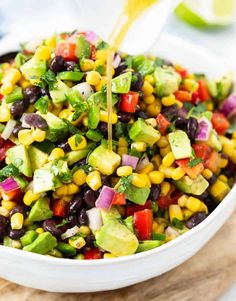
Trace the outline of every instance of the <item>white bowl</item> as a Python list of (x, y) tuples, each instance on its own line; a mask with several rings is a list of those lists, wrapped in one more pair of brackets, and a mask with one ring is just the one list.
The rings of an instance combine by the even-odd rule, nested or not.
[[(40, 289), (55, 292), (91, 292), (109, 290), (120, 288), (135, 284), (162, 274), (174, 268), (188, 259), (196, 253), (219, 229), (229, 217), (236, 205), (236, 185), (226, 197), (212, 213), (200, 224), (188, 232), (170, 242), (158, 248), (142, 253), (130, 256), (122, 257), (115, 259), (110, 259), (86, 261), (53, 258), (10, 248), (4, 246), (0, 246), (0, 277), (28, 287)], [(199, 47), (196, 48), (184, 41), (165, 35), (160, 40), (157, 45), (152, 51), (153, 54), (159, 55), (184, 65), (192, 71), (199, 72), (203, 72), (212, 77), (221, 75), (228, 71), (228, 67), (220, 60)], [(5, 45), (5, 53), (10, 49)]]

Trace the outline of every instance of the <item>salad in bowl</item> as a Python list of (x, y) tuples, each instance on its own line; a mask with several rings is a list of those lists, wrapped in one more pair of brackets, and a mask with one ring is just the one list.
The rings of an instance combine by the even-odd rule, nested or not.
[(35, 45), (25, 43), (17, 55), (0, 65), (0, 165), (0, 245), (53, 257), (83, 260), (115, 258), (151, 250), (171, 241), (195, 227), (208, 217), (234, 186), (236, 163), (236, 129), (233, 122), (236, 108), (236, 96), (231, 94), (233, 87), (232, 75), (228, 74), (214, 81), (203, 74), (190, 73), (185, 67), (158, 57), (142, 55), (132, 56), (117, 52), (113, 59), (112, 98), (113, 109), (111, 118), (113, 131), (112, 150), (108, 149), (107, 132), (109, 120), (106, 95), (106, 65), (108, 45), (92, 32), (74, 32), (52, 36)]

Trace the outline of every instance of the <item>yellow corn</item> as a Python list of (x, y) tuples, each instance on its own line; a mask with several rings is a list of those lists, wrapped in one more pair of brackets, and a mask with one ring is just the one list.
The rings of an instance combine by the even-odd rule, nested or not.
[(147, 186), (148, 184), (147, 177), (145, 177), (146, 175), (134, 173), (132, 175), (132, 179), (131, 181), (132, 185), (133, 185), (139, 188), (143, 188)]
[(118, 146), (121, 147), (128, 147), (128, 143), (125, 137), (120, 137), (118, 141)]
[(163, 148), (167, 147), (169, 144), (169, 142), (166, 136), (161, 136), (159, 140), (158, 140), (156, 144), (157, 144), (158, 147)]
[(13, 90), (14, 86), (11, 82), (6, 82), (8, 83), (4, 83), (1, 87), (0, 90), (0, 94), (5, 95), (6, 95), (10, 94)]
[(7, 217), (9, 217), (9, 213), (11, 211), (7, 209), (2, 206), (0, 206), (0, 215)]
[(84, 170), (82, 169), (78, 169), (73, 175), (73, 182), (76, 184), (80, 186), (85, 184), (86, 182), (86, 178), (87, 176)]
[(27, 80), (23, 78), (21, 78), (19, 82), (20, 86), (24, 89), (30, 86), (31, 85), (30, 81)]
[(7, 122), (11, 119), (11, 115), (9, 107), (5, 104), (3, 103), (0, 107), (0, 122)]
[(80, 234), (85, 235), (83, 236), (88, 236), (90, 233), (90, 228), (87, 226), (80, 226), (79, 230)]
[(208, 214), (208, 208), (205, 204), (205, 203), (201, 201), (200, 208), (197, 210), (200, 212), (204, 212)]
[(183, 208), (182, 211), (183, 215), (183, 219), (186, 221), (187, 220), (192, 216), (194, 212), (190, 211), (189, 209)]
[(62, 185), (61, 187), (57, 188), (55, 192), (57, 196), (68, 195), (68, 186), (66, 185)]
[(36, 193), (32, 193), (34, 192), (31, 190), (29, 190), (25, 192), (23, 199), (24, 204), (28, 206), (30, 206), (32, 203), (40, 198), (40, 194)]
[(38, 47), (35, 52), (34, 57), (39, 60), (46, 60), (46, 61), (50, 59), (51, 57), (51, 49), (47, 46), (42, 45)]
[(212, 176), (213, 174), (211, 170), (207, 169), (204, 169), (202, 173), (202, 174), (208, 181)]
[(107, 59), (107, 54), (108, 50), (106, 49), (100, 49), (96, 51), (96, 60), (100, 60), (104, 65), (104, 61), (105, 63)]
[(234, 149), (234, 145), (233, 141), (232, 141), (228, 139), (223, 143), (223, 152), (230, 157), (232, 156)]
[(118, 147), (117, 152), (121, 157), (123, 154), (127, 154), (128, 152), (128, 147)]
[(225, 183), (228, 183), (228, 179), (225, 175), (221, 174), (218, 178), (220, 180)]
[(158, 155), (154, 155), (151, 160), (151, 161), (153, 164), (155, 169), (156, 169), (160, 166), (162, 161), (161, 156), (157, 154)]
[(70, 238), (72, 239), (69, 239), (69, 244), (75, 248), (78, 249), (80, 249), (85, 246), (86, 243), (83, 237), (79, 237), (75, 239)]
[(101, 91), (102, 87), (106, 85), (107, 81), (107, 77), (106, 76), (102, 76), (99, 84), (95, 86), (95, 90), (98, 92), (99, 91)]
[(165, 181), (161, 183), (161, 196), (166, 196), (169, 192), (171, 188), (171, 186), (169, 182), (168, 182)]
[(194, 197), (191, 196), (187, 199), (186, 204), (186, 208), (193, 212), (197, 212), (199, 209), (201, 205), (201, 201), (198, 199)]
[(151, 171), (148, 175), (149, 178), (151, 183), (154, 184), (161, 184), (164, 180), (164, 174), (162, 172), (158, 171)]
[(72, 111), (68, 109), (66, 109), (62, 110), (59, 114), (59, 116), (61, 119), (65, 118), (63, 119), (68, 119), (72, 113)]
[(35, 231), (37, 232), (35, 233), (41, 234), (45, 232), (43, 228), (41, 227), (37, 228)]
[(93, 70), (94, 66), (94, 61), (90, 59), (82, 59), (84, 60), (80, 60), (80, 67), (81, 71), (83, 71), (84, 72)]
[(149, 96), (153, 94), (154, 90), (153, 86), (148, 82), (146, 81), (144, 81), (144, 83), (142, 87), (142, 90), (145, 96)]
[(167, 155), (166, 154), (162, 160), (162, 164), (166, 167), (169, 167), (174, 163), (175, 159), (174, 154), (173, 156), (173, 152), (169, 152)]
[[(73, 194), (71, 195), (65, 195), (67, 196), (63, 195), (61, 196), (60, 199), (65, 201), (66, 202), (70, 202), (72, 200), (73, 196)], [(77, 189), (79, 193), (80, 188), (76, 188), (76, 191)]]
[(157, 229), (156, 227), (155, 233), (162, 233), (160, 234), (164, 233), (165, 228), (164, 224), (158, 224)]
[(32, 144), (35, 140), (33, 136), (33, 131), (30, 129), (22, 129), (24, 130), (20, 130), (18, 134), (18, 139), (20, 144), (27, 145), (25, 146)]
[[(225, 168), (228, 164), (228, 159), (227, 158), (223, 158), (221, 157), (218, 164), (219, 164), (219, 168)], [(234, 149), (233, 154), (231, 157), (231, 159), (234, 155), (235, 154), (236, 154)]]
[(122, 166), (118, 168), (116, 172), (119, 177), (126, 176), (128, 176), (132, 174), (132, 167), (130, 166)]
[(86, 77), (86, 82), (90, 85), (95, 86), (99, 84), (101, 80), (101, 76), (100, 73), (99, 73), (96, 71), (92, 71), (88, 72), (88, 73)]
[(137, 150), (137, 151), (141, 152), (145, 152), (146, 150), (146, 143), (144, 142), (133, 142), (131, 145), (131, 149)]
[(236, 140), (236, 130), (234, 133), (233, 131), (232, 138)]
[(199, 85), (195, 80), (191, 79), (186, 79), (183, 81), (183, 85), (184, 89), (190, 92), (196, 92), (198, 89)]
[(152, 232), (156, 233), (157, 227), (158, 229), (158, 223), (154, 220), (152, 224)]
[(40, 128), (35, 128), (37, 129), (33, 130), (32, 137), (34, 140), (34, 141), (39, 142), (41, 142), (45, 140), (46, 136), (46, 132), (42, 130), (38, 129)]
[(25, 112), (28, 113), (34, 113), (36, 110), (33, 104), (30, 104)]
[(79, 142), (76, 141), (76, 135), (71, 136), (68, 140), (68, 143), (70, 146), (72, 150), (78, 150), (85, 149), (87, 145), (87, 142), (85, 137), (83, 136), (81, 136), (81, 141)]
[(180, 206), (176, 204), (173, 204), (169, 206), (169, 213), (170, 221), (172, 222), (174, 218), (175, 218), (181, 221), (183, 220), (183, 214)]
[(54, 148), (51, 153), (48, 159), (49, 161), (57, 159), (65, 156), (65, 151), (64, 153), (63, 149), (56, 147), (58, 148)]
[(116, 258), (116, 256), (110, 253), (104, 253), (103, 256), (104, 259), (107, 259)]
[(5, 84), (11, 83), (13, 85), (17, 83), (21, 78), (21, 74), (19, 70), (15, 68), (9, 68), (6, 72), (3, 78), (2, 79), (2, 83)]
[(145, 82), (146, 81), (153, 86), (154, 86), (155, 82), (153, 75), (146, 75), (144, 78)]
[(156, 99), (152, 104), (147, 105), (147, 106), (146, 110), (148, 114), (152, 117), (156, 117), (161, 111), (161, 103), (160, 101)]
[(79, 192), (80, 191), (80, 187), (77, 185), (73, 183), (69, 183), (68, 185), (67, 183), (68, 195), (73, 195)]
[(175, 168), (172, 172), (171, 177), (173, 180), (178, 180), (180, 179), (184, 176), (185, 172), (181, 167), (179, 167)]
[(167, 154), (171, 152), (171, 147), (168, 145), (167, 147), (161, 148), (160, 149), (160, 153), (162, 157), (166, 156)]
[[(102, 121), (108, 123), (108, 112), (101, 110), (100, 113), (100, 121)], [(112, 119), (112, 124), (113, 124), (117, 123), (118, 119), (118, 117), (116, 113), (112, 112), (111, 121)]]
[(94, 63), (94, 70), (98, 70), (99, 68), (104, 69), (105, 69), (104, 66), (105, 68), (104, 63), (104, 61), (100, 60), (101, 59), (96, 59)]
[(170, 106), (174, 104), (176, 99), (174, 98), (176, 97), (172, 94), (168, 96), (162, 98), (161, 101), (164, 106)]
[(52, 49), (54, 49), (56, 46), (56, 38), (54, 34), (53, 36), (52, 36), (45, 40), (45, 45)]
[(188, 199), (188, 196), (184, 194), (183, 196), (182, 194), (182, 196), (178, 198), (178, 205), (181, 207), (185, 207)]
[(24, 217), (22, 213), (16, 212), (18, 213), (14, 213), (11, 217), (10, 221), (11, 225), (11, 228), (14, 230), (18, 230), (22, 228), (23, 227)]
[(173, 171), (174, 173), (174, 168), (172, 167), (165, 167), (164, 172), (165, 178), (167, 178), (171, 179), (172, 177)]
[[(236, 164), (236, 150), (234, 150), (230, 158), (233, 163)], [(225, 166), (220, 168), (225, 168), (223, 167), (227, 166), (226, 161), (223, 165), (222, 161), (223, 160), (220, 160), (220, 164), (221, 166), (224, 165)]]
[(149, 105), (150, 104), (154, 103), (155, 101), (155, 97), (152, 93), (151, 95), (144, 96), (143, 100), (145, 104)]
[(101, 176), (99, 172), (97, 171), (93, 171), (89, 173), (86, 178), (86, 182), (89, 187), (93, 190), (95, 191), (99, 189), (102, 185)]
[(180, 110), (183, 106), (183, 103), (181, 101), (177, 100), (176, 99), (175, 103), (178, 107)]
[(12, 201), (1, 200), (3, 201), (1, 203), (4, 208), (8, 210), (12, 210), (16, 205), (16, 203)]
[(211, 185), (210, 189), (210, 193), (212, 196), (220, 201), (229, 191), (229, 186), (224, 182), (219, 179), (217, 179), (217, 181), (215, 183)]
[(154, 128), (157, 126), (157, 122), (155, 118), (149, 118), (145, 120), (146, 123)]
[(61, 104), (56, 105), (52, 106), (51, 113), (52, 113), (57, 116), (59, 116), (59, 115), (62, 111), (63, 105)]
[(149, 162), (151, 163), (149, 163), (144, 167), (140, 170), (139, 169), (138, 173), (143, 174), (148, 174), (154, 170), (154, 166), (153, 163)]

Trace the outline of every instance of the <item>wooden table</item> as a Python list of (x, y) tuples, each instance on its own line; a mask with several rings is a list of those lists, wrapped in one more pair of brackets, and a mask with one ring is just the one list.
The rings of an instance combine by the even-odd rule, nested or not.
[(80, 301), (154, 301), (210, 301), (217, 300), (236, 280), (236, 211), (230, 219), (209, 243), (196, 255), (186, 262), (175, 269), (161, 276), (133, 286), (115, 291), (89, 294), (72, 294), (50, 293), (22, 287), (4, 280), (0, 279), (0, 301)]

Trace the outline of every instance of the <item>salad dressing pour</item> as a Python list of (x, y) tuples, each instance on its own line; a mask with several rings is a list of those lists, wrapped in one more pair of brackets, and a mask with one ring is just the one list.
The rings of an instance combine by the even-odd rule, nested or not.
[(108, 120), (108, 149), (112, 152), (112, 93), (111, 89), (112, 71), (112, 64), (115, 51), (119, 49), (129, 29), (134, 22), (141, 14), (158, 0), (126, 0), (126, 4), (122, 13), (119, 17), (113, 29), (108, 42), (110, 46), (108, 50), (107, 65), (107, 98)]

